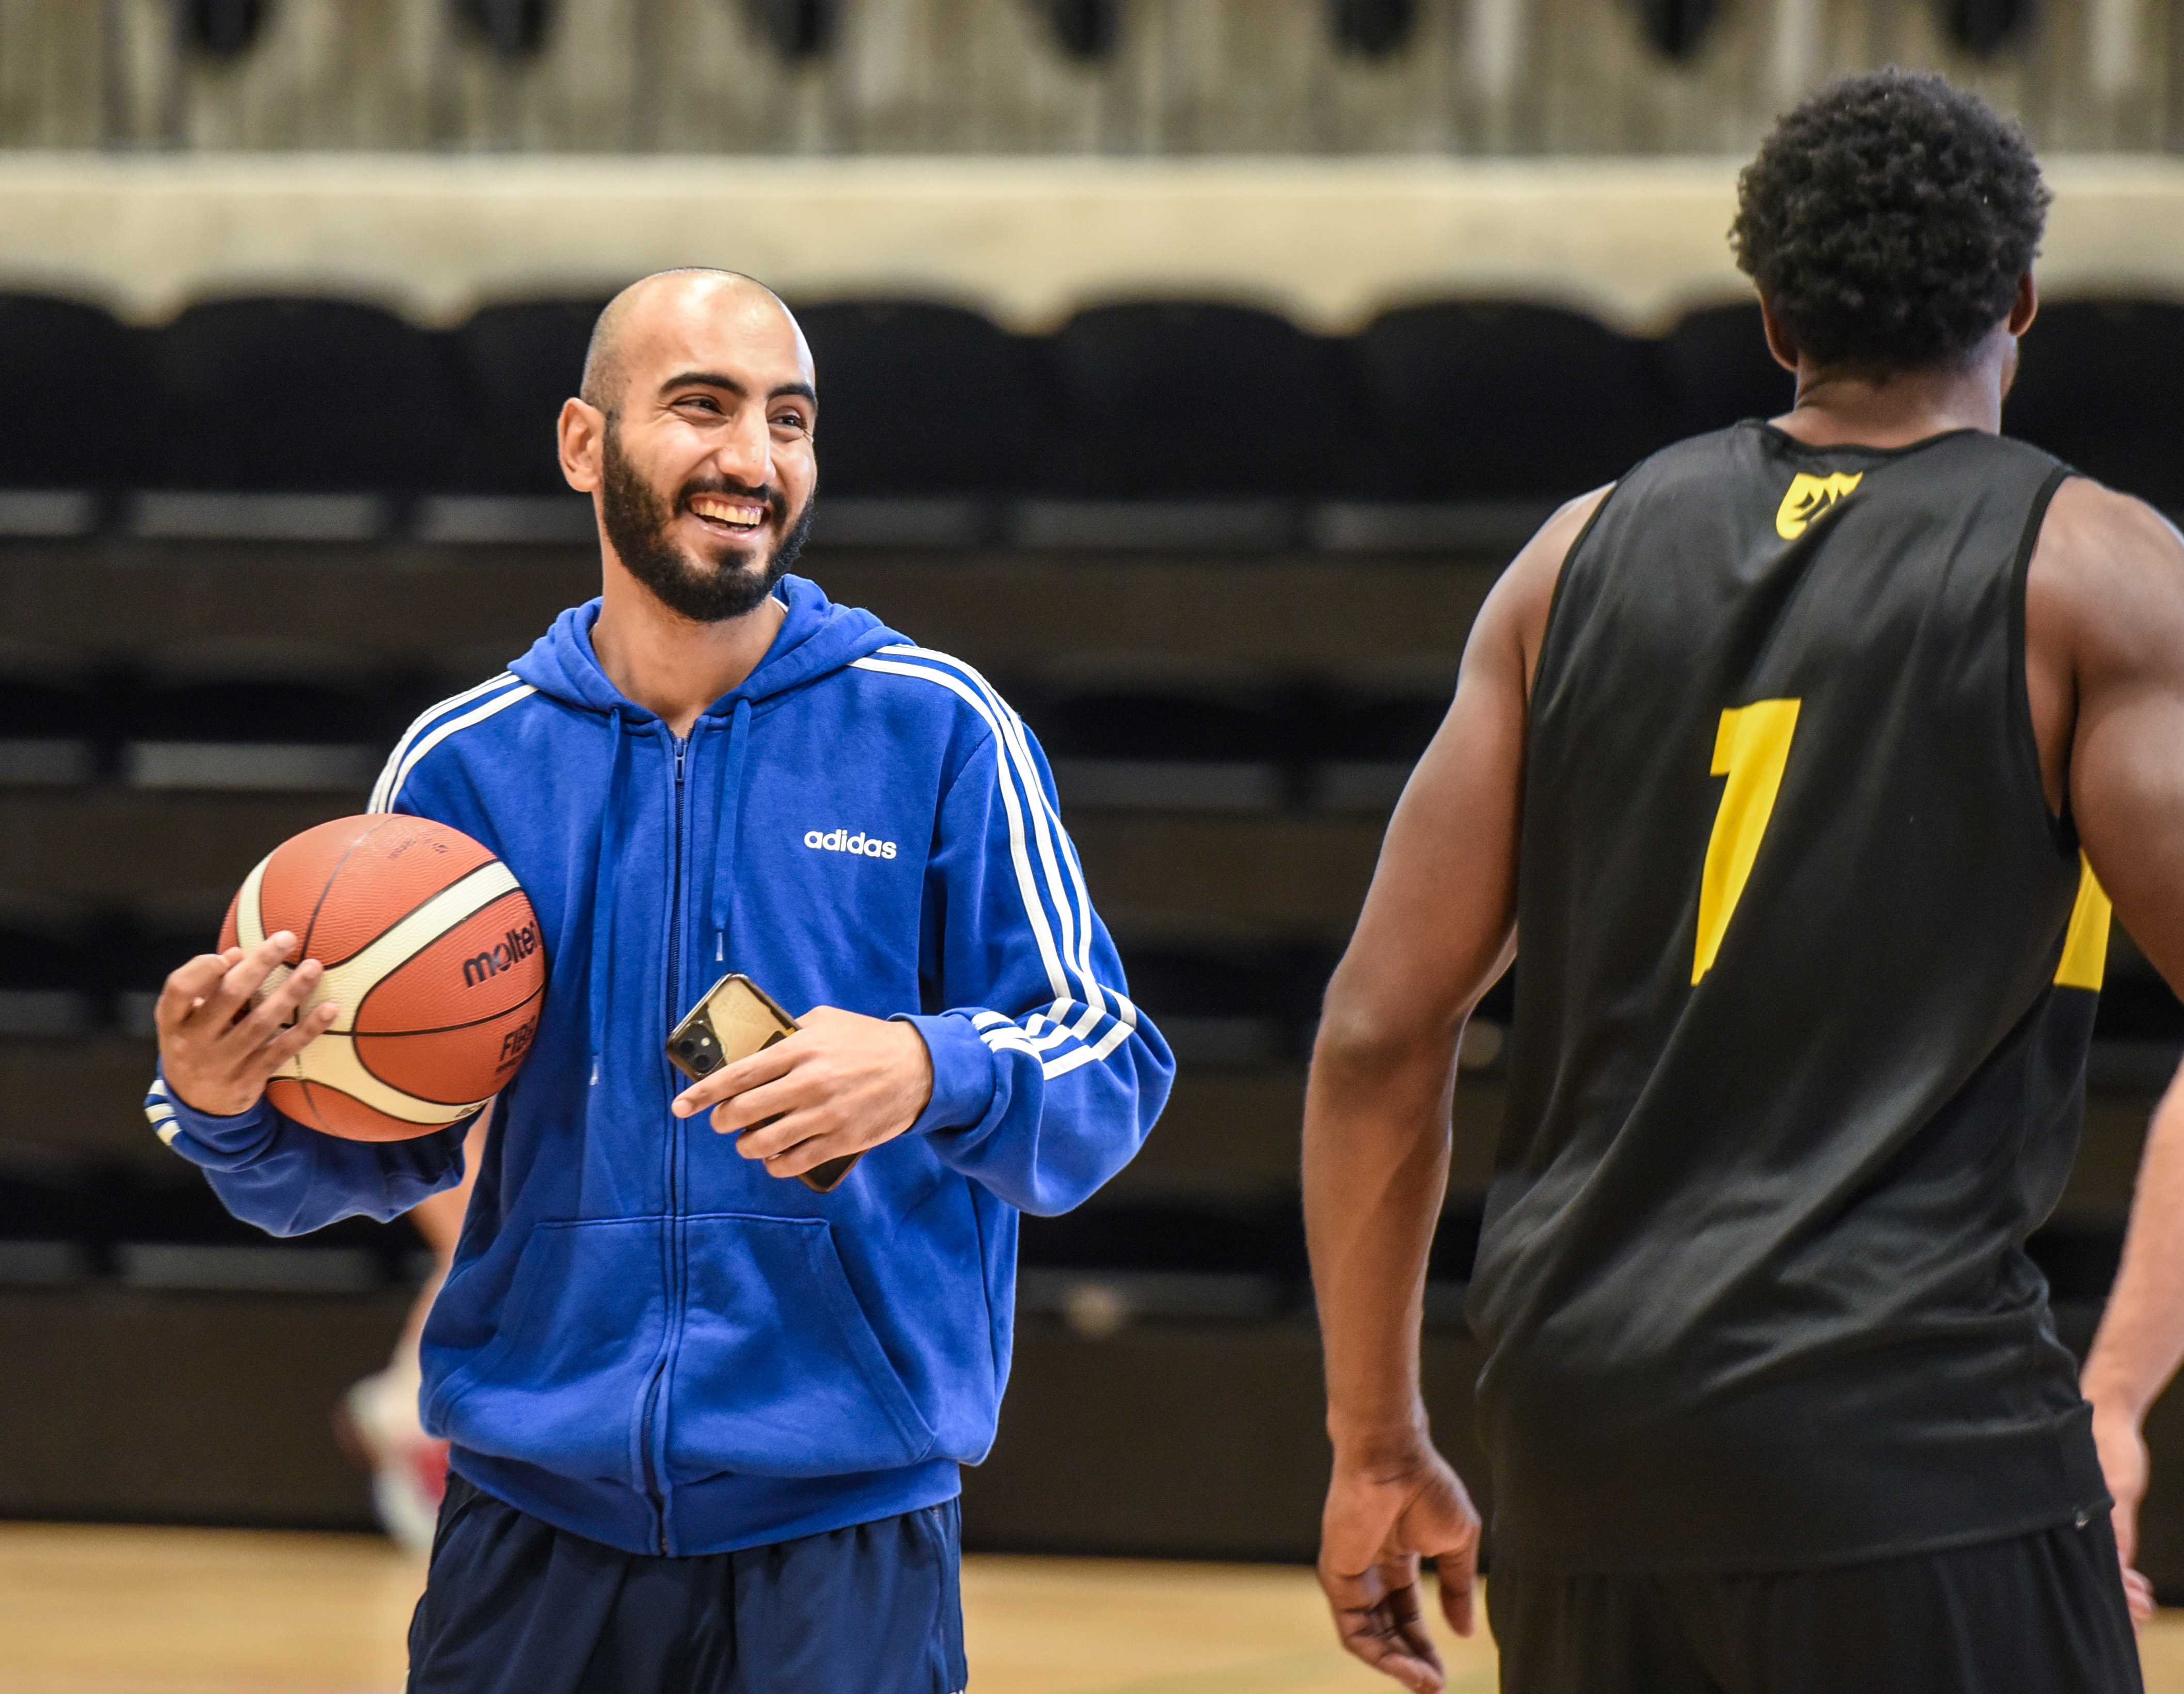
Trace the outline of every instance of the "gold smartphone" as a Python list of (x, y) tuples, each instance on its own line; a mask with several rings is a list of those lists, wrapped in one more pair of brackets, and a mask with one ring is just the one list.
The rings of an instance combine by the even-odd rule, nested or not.
[[(666, 1043), (666, 1055), (678, 1070), (697, 1082), (727, 1065), (762, 1050), (798, 1029), (797, 1020), (747, 976), (733, 971), (718, 981), (672, 1031)], [(825, 1162), (797, 1178), (816, 1192), (827, 1193), (838, 1187), (861, 1155), (853, 1154)]]

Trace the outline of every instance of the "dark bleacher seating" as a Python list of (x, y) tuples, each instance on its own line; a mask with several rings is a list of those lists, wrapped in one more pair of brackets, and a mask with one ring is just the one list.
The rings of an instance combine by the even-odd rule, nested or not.
[(818, 386), (822, 499), (816, 532), (823, 542), (967, 545), (986, 533), (991, 501), (1022, 492), (1034, 468), (1040, 417), (1033, 390), (1029, 349), (975, 312), (925, 301), (868, 301), (822, 304), (797, 310), (814, 355)]
[(216, 948), (223, 917), (216, 909), (185, 914), (161, 913), (114, 925), (103, 946), (103, 964), (112, 989), (114, 1021), (123, 1034), (140, 1039), (155, 1038), (154, 1009), (168, 975), (189, 959)]
[(1293, 1205), (1218, 1205), (1122, 1202), (1109, 1204), (1052, 1218), (1025, 1219), (1020, 1238), (1019, 1308), (1028, 1314), (1061, 1317), (1082, 1333), (1101, 1337), (1138, 1321), (1261, 1322), (1301, 1306), (1309, 1295), (1301, 1221)]
[(1043, 448), (1038, 486), (1051, 501), (1191, 501), (1200, 514), (1096, 513), (1067, 506), (1039, 507), (1026, 514), (1026, 539), (1034, 545), (1283, 545), (1291, 535), (1296, 506), (1326, 497), (1339, 486), (1339, 403), (1330, 348), (1276, 315), (1244, 306), (1173, 302), (1100, 306), (1078, 314), (1045, 344), (1043, 363), (1057, 427)]
[(569, 489), (560, 468), (556, 425), (561, 407), (580, 388), (586, 347), (604, 299), (537, 299), (483, 307), (448, 338), (459, 396), (464, 440), (458, 466), (440, 478), (442, 489), (420, 502), (415, 522), (421, 540), (520, 543), (583, 542), (594, 534), (589, 500)]
[(482, 491), (513, 495), (561, 495), (568, 492), (558, 464), (556, 422), (564, 402), (578, 392), (588, 340), (604, 299), (516, 301), (483, 308), (452, 336), (469, 439), (464, 473), (468, 486)]
[(1337, 438), (1356, 443), (1348, 484), (1357, 498), (1412, 501), (1559, 501), (1614, 478), (1662, 440), (1665, 428), (1658, 374), (1647, 347), (1575, 312), (1548, 306), (1451, 301), (1404, 308), (1381, 316), (1350, 344), (1351, 356), (1368, 411), (1368, 431), (1341, 429)]
[(274, 1238), (230, 1216), (199, 1175), (176, 1158), (173, 1171), (117, 1174), (99, 1183), (95, 1196), (112, 1272), (125, 1284), (147, 1290), (351, 1294), (374, 1291), (399, 1274), (411, 1251), (407, 1243), (363, 1220), (351, 1219), (300, 1238)]
[(1339, 811), (1383, 811), (1393, 807), (1416, 763), (1446, 714), (1451, 688), (1425, 690), (1344, 692), (1317, 702), (1306, 717), (1306, 746), (1312, 761), (1308, 798), (1315, 808)]
[(1279, 701), (1268, 695), (1122, 682), (1074, 687), (1028, 687), (1011, 691), (1045, 748), (1065, 806), (1073, 808), (1165, 809), (1239, 812), (1267, 811), (1285, 805), (1295, 791), (1294, 731)]
[(359, 791), (369, 788), (400, 727), (388, 690), (362, 683), (343, 685), (293, 675), (147, 681), (127, 701), (120, 761), (120, 775), (131, 786), (145, 789), (249, 791)]
[(1768, 418), (1786, 412), (1795, 401), (1793, 377), (1774, 361), (1765, 342), (1759, 306), (1754, 303), (1701, 309), (1685, 316), (1661, 342), (1659, 354), (1666, 376), (1671, 417), (1663, 440), (1715, 430), (1749, 417)]
[(1182, 1065), (1212, 1067), (1257, 1067), (1292, 1061), (1305, 1056), (1332, 961), (1314, 948), (1215, 942), (1168, 942), (1151, 939), (1124, 948), (1132, 996), (1167, 1037)]
[(95, 1185), (83, 1171), (52, 1168), (49, 1161), (19, 1164), (12, 1159), (0, 1167), (0, 1287), (58, 1287), (85, 1280), (100, 1269), (101, 1209)]
[(93, 927), (80, 914), (37, 908), (0, 908), (0, 1037), (58, 1038), (81, 1035), (104, 1025), (109, 1009), (103, 987), (103, 957)]
[(381, 532), (390, 516), (378, 497), (410, 493), (443, 478), (455, 443), (452, 386), (438, 342), (387, 311), (359, 303), (322, 299), (242, 299), (206, 303), (187, 310), (155, 338), (165, 409), (154, 485), (167, 491), (140, 499), (133, 521), (139, 532), (160, 537), (361, 540)]
[(67, 536), (91, 529), (98, 514), (92, 491), (117, 489), (142, 480), (153, 436), (149, 425), (156, 398), (142, 338), (92, 305), (31, 294), (0, 293), (0, 386), (9, 400), (0, 422), (0, 534)]
[(33, 664), (20, 668), (0, 667), (0, 787), (76, 786), (96, 780), (103, 766), (108, 696), (86, 681)]
[(2184, 306), (2153, 302), (2060, 302), (2046, 305), (2020, 344), (2020, 375), (2003, 410), (2006, 431), (2053, 452), (2087, 474), (2171, 512), (2184, 512), (2184, 397), (2176, 377), (2184, 355)]

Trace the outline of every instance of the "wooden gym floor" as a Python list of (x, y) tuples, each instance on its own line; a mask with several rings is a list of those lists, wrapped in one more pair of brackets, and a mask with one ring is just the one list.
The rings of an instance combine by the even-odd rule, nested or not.
[[(421, 1578), (418, 1568), (376, 1538), (251, 1532), (0, 1524), (0, 1690), (20, 1694), (393, 1694), (402, 1686), (403, 1635)], [(965, 1591), (976, 1694), (1352, 1694), (1393, 1688), (1336, 1652), (1308, 1572), (1289, 1568), (981, 1557), (966, 1565)], [(2184, 1694), (2184, 1612), (2159, 1620), (2142, 1639), (2150, 1694)], [(1483, 1641), (1450, 1644), (1451, 1694), (1489, 1694), (1494, 1686), (1492, 1648)]]

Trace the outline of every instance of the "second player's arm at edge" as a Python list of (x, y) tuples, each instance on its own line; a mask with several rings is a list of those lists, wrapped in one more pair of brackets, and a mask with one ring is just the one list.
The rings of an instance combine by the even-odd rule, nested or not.
[(1304, 1198), (1315, 1297), (1323, 1344), (1334, 1468), (1323, 1523), (1319, 1573), (1346, 1648), (1411, 1690), (1439, 1690), (1444, 1674), (1423, 1621), (1417, 1581), (1421, 1557), (1435, 1560), (1443, 1613), (1458, 1633), (1469, 1634), (1480, 1522), (1462, 1484), (1433, 1445), (1420, 1389), (1420, 1331), (1426, 1261), (1446, 1191), (1457, 1050), (1467, 1018), (1513, 957), (1516, 875), (1530, 682), (1563, 562), (1608, 491), (1603, 489), (1563, 506), (1519, 554), (1488, 596), (1471, 631), (1451, 708), (1396, 806), (1355, 935), (1329, 987), (1308, 1082), (1302, 1147)]
[[(2051, 802), (2064, 794), (2085, 851), (2125, 926), (2174, 990), (2184, 992), (2184, 538), (2148, 506), (2088, 482), (2073, 479), (2056, 494), (2029, 569), (2026, 600), (2027, 646), (2036, 715), (2066, 732), (2042, 735)], [(2146, 1484), (2145, 1416), (2184, 1356), (2184, 1087), (2172, 1087), (2153, 1121), (2143, 1158), (2119, 1275), (2082, 1374), (2106, 1479), (2116, 1501), (2114, 1522), (2134, 1614), (2151, 1614), (2151, 1589), (2133, 1568), (2137, 1510)]]

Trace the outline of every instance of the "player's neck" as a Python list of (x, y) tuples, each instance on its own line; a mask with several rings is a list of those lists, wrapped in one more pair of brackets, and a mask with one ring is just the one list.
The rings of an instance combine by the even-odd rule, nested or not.
[(748, 614), (716, 623), (696, 623), (671, 611), (612, 560), (604, 579), (602, 610), (591, 634), (594, 653), (609, 679), (625, 698), (659, 715), (677, 735), (687, 735), (700, 713), (749, 677), (767, 653), (786, 617), (785, 607), (771, 595)]
[(1882, 376), (1825, 370), (1800, 361), (1796, 405), (1774, 423), (1797, 440), (1816, 446), (1856, 444), (1883, 448), (1902, 447), (1961, 428), (2000, 433), (2003, 397), (2015, 370), (2015, 339), (2000, 334), (1982, 344), (1965, 363), (1937, 369), (1903, 371)]

